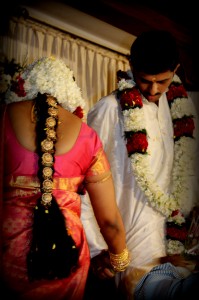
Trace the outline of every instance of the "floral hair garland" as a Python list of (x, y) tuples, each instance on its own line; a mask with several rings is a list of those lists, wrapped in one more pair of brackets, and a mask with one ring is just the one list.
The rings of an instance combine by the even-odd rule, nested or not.
[(16, 63), (15, 59), (9, 60), (7, 58), (4, 54), (0, 53), (0, 104), (4, 102), (5, 96), (6, 91), (9, 89), (11, 82), (14, 77), (15, 73), (19, 73), (23, 70), (23, 66), (18, 63)]
[(59, 104), (65, 109), (75, 114), (79, 117), (85, 119), (85, 102), (82, 97), (80, 88), (77, 85), (74, 79), (73, 72), (65, 64), (62, 60), (51, 57), (44, 57), (39, 59), (30, 65), (21, 73), (15, 76), (14, 80), (11, 81), (11, 85), (5, 95), (5, 101), (7, 104), (20, 101), (31, 100), (35, 98), (38, 93), (44, 94), (45, 93), (50, 95), (56, 98)]
[[(188, 176), (191, 175), (193, 158), (193, 154), (191, 150), (194, 149), (194, 145), (195, 141), (193, 137), (194, 129), (194, 114), (191, 106), (189, 102), (187, 94), (178, 76), (176, 74), (167, 92), (167, 96), (174, 128), (174, 163), (172, 173), (173, 192), (167, 195), (156, 182), (150, 169), (147, 151), (148, 146), (147, 133), (144, 122), (144, 117), (142, 96), (132, 78), (126, 76), (118, 81), (118, 96), (122, 110), (124, 119), (124, 132), (126, 140), (126, 145), (129, 158), (130, 156), (133, 171), (140, 187), (146, 195), (151, 206), (162, 214), (167, 218), (167, 223), (168, 253), (176, 253), (183, 252), (184, 246), (181, 241), (187, 236), (187, 227), (183, 213), (187, 213), (185, 199), (189, 199), (189, 183)], [(176, 240), (176, 235), (172, 236), (173, 232), (173, 224), (175, 233), (177, 227), (180, 231), (181, 239)]]

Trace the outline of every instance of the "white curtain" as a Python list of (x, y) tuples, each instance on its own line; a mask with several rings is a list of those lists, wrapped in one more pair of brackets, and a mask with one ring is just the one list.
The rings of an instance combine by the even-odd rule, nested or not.
[(13, 18), (10, 22), (9, 34), (0, 37), (1, 47), (1, 51), (10, 59), (14, 58), (17, 63), (28, 64), (37, 59), (43, 56), (48, 56), (52, 55), (63, 59), (69, 67), (73, 70), (77, 83), (82, 90), (82, 95), (88, 102), (88, 109), (93, 106), (96, 101), (116, 88), (116, 74), (117, 70), (127, 70), (129, 67), (128, 59), (124, 56), (86, 41), (72, 35), (31, 20), (17, 19)]

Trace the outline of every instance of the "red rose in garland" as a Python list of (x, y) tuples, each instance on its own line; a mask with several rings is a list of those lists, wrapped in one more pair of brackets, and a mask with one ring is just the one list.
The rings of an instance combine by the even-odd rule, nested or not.
[(168, 101), (172, 101), (177, 98), (188, 97), (187, 93), (185, 89), (182, 84), (174, 85), (176, 84), (171, 84), (167, 93), (166, 92)]
[(121, 93), (120, 98), (120, 103), (123, 111), (127, 109), (139, 107), (140, 109), (143, 105), (142, 100), (140, 94), (140, 92), (136, 89), (138, 88), (132, 87), (134, 88), (125, 89), (124, 92)]
[(170, 239), (178, 240), (182, 242), (184, 242), (186, 239), (188, 235), (188, 231), (186, 225), (184, 224), (180, 226), (174, 225), (176, 224), (172, 222), (172, 223), (168, 224), (170, 223), (167, 224), (166, 233), (166, 237)]
[(136, 152), (141, 153), (146, 153), (146, 151), (148, 146), (147, 137), (146, 139), (146, 134), (141, 132), (135, 132), (137, 133), (133, 133), (129, 138), (128, 136), (127, 141), (126, 148), (127, 146), (128, 155), (130, 155)]
[(194, 123), (193, 118), (189, 117), (185, 117), (183, 118), (174, 120), (173, 122), (174, 126), (174, 137), (175, 139), (183, 136), (187, 136), (191, 137), (193, 136), (193, 132), (195, 128), (195, 127)]

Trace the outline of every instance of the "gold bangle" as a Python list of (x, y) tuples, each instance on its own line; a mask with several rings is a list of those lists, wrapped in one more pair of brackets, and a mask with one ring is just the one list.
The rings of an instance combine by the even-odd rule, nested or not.
[(127, 248), (127, 246), (122, 252), (118, 254), (114, 254), (110, 252), (109, 251), (110, 261), (114, 271), (117, 272), (121, 272), (125, 270), (128, 266), (130, 263), (130, 254)]

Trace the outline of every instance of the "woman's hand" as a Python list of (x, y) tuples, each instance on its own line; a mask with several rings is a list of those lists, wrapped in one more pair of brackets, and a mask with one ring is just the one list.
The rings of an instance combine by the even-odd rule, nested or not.
[(116, 274), (112, 268), (110, 261), (108, 250), (103, 250), (101, 253), (91, 259), (91, 268), (95, 276), (96, 276), (101, 279), (106, 279), (113, 278), (115, 275)]

